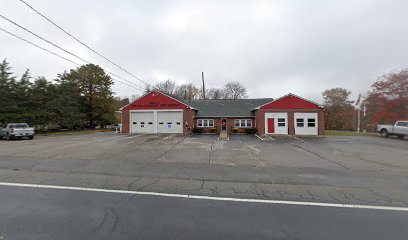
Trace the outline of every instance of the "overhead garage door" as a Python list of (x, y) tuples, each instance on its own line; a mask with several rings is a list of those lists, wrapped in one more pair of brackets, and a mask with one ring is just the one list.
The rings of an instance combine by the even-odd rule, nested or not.
[(318, 114), (316, 113), (294, 113), (294, 122), (295, 134), (298, 135), (318, 135)]
[(183, 112), (181, 111), (158, 111), (157, 114), (157, 132), (160, 133), (183, 133)]
[(288, 133), (288, 128), (287, 113), (281, 112), (282, 113), (277, 113), (273, 112), (275, 113), (265, 113), (265, 133), (268, 134), (282, 134), (287, 135)]
[(131, 126), (131, 132), (134, 133), (154, 133), (154, 112), (152, 111), (150, 112), (132, 112), (131, 115), (131, 122), (130, 120)]

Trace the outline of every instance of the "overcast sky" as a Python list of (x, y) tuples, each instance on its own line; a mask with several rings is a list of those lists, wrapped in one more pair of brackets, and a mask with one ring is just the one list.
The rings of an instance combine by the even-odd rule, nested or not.
[[(220, 87), (229, 81), (240, 81), (248, 90), (249, 97), (279, 97), (290, 92), (322, 103), (321, 92), (328, 88), (343, 87), (353, 91), (353, 99), (360, 92), (368, 90), (377, 77), (390, 71), (408, 67), (408, 1), (341, 0), (337, 1), (320, 0), (244, 1), (168, 1), (60, 0), (25, 0), (31, 5), (80, 39), (140, 78), (150, 83), (171, 79), (179, 83), (192, 82), (199, 85), (201, 81), (201, 72), (205, 71), (206, 85)], [(17, 0), (1, 0), (0, 13), (42, 36), (88, 60), (140, 85), (141, 83), (83, 47), (36, 14)], [(7, 58), (19, 77), (28, 67), (34, 76), (44, 76), (52, 81), (57, 74), (76, 66), (3, 33), (0, 32), (0, 58)], [(1, 27), (78, 62), (82, 62), (58, 50), (1, 19)], [(127, 96), (141, 92), (118, 83), (113, 88), (118, 96)]]

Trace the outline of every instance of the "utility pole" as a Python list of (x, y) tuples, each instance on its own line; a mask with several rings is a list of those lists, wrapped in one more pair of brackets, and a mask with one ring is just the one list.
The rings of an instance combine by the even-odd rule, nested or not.
[(358, 111), (357, 118), (358, 116), (357, 123), (357, 131), (359, 134), (360, 130), (360, 116), (361, 114), (360, 107), (359, 105), (357, 109)]
[(206, 98), (205, 93), (205, 89), (204, 76), (204, 72), (202, 72), (202, 77), (203, 91), (203, 97), (204, 101)]

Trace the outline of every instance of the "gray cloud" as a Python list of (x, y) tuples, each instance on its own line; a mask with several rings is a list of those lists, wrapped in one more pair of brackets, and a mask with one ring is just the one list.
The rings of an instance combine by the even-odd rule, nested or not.
[[(289, 92), (295, 93), (319, 102), (324, 89), (339, 86), (352, 90), (355, 98), (358, 92), (366, 91), (377, 77), (392, 70), (407, 67), (408, 33), (407, 1), (240, 1), (78, 1), (26, 0), (32, 5), (84, 41), (146, 81), (152, 83), (170, 78), (180, 83), (189, 82), (200, 84), (201, 71), (205, 71), (207, 86), (221, 86), (231, 80), (240, 81), (246, 86), (250, 97), (278, 97)], [(21, 74), (25, 68), (30, 68), (34, 76), (43, 75), (51, 80), (59, 73), (75, 66), (8, 36), (0, 32), (1, 50), (0, 58), (7, 57), (12, 64), (16, 73)], [(135, 80), (84, 48), (42, 19), (16, 0), (3, 0), (0, 12), (36, 32), (86, 58), (130, 80)], [(0, 26), (61, 53), (55, 49), (1, 20)], [(118, 95), (127, 96), (138, 92), (120, 84), (115, 84), (114, 90)]]

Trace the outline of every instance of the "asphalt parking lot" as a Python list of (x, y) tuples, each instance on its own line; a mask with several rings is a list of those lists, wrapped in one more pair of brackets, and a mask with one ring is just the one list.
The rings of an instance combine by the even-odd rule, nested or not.
[(186, 137), (179, 135), (132, 135), (109, 133), (94, 133), (96, 134), (60, 135), (38, 135), (35, 140), (0, 141), (0, 181), (94, 187), (207, 195), (317, 201), (408, 206), (408, 141), (390, 138), (386, 139), (378, 137), (296, 137), (288, 136), (276, 137), (272, 140), (263, 141), (252, 135), (232, 135), (229, 141), (219, 141), (216, 135), (194, 135)]
[(404, 239), (406, 235), (404, 225), (408, 220), (408, 141), (390, 138), (370, 137), (276, 137), (262, 141), (254, 135), (232, 135), (228, 141), (219, 141), (216, 135), (131, 135), (106, 133), (63, 135), (38, 135), (34, 140), (0, 141), (0, 215), (5, 216), (0, 221), (0, 239), (132, 239), (136, 237), (150, 239), (249, 239), (384, 239), (391, 236), (395, 239)]

